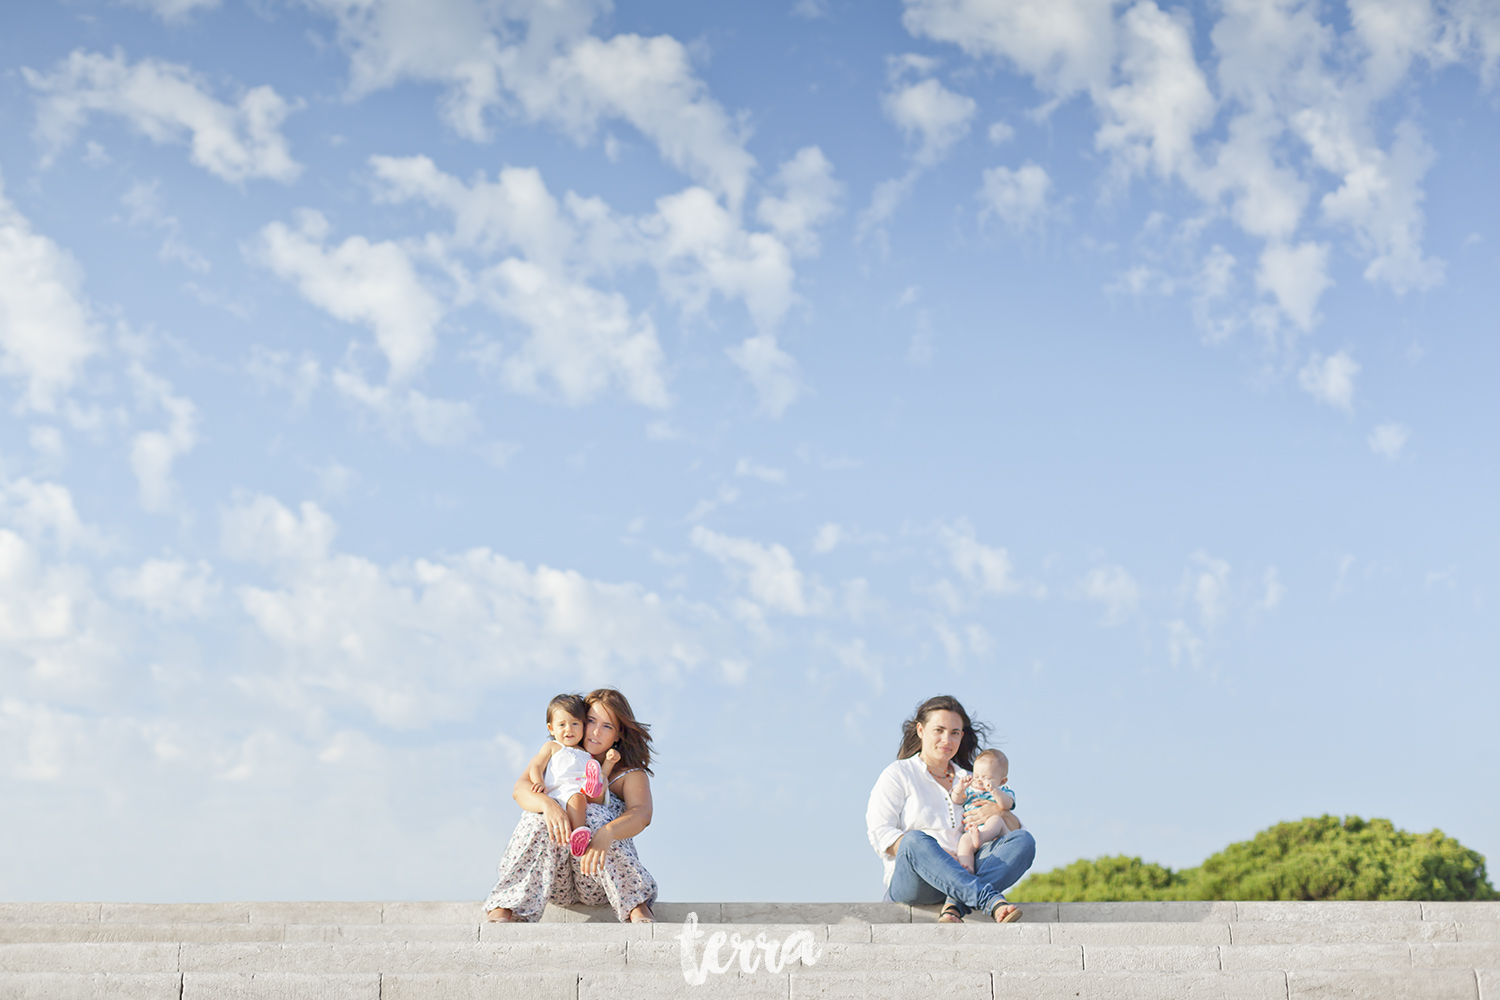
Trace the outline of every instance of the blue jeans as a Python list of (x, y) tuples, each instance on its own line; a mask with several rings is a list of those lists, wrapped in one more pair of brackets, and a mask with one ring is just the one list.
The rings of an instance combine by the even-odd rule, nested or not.
[(985, 844), (976, 857), (976, 873), (971, 874), (929, 835), (919, 831), (908, 832), (901, 838), (889, 891), (893, 901), (914, 905), (932, 905), (946, 900), (956, 905), (962, 915), (976, 909), (988, 914), (1004, 901), (1002, 893), (1021, 878), (1033, 863), (1036, 845), (1030, 833), (1022, 828)]

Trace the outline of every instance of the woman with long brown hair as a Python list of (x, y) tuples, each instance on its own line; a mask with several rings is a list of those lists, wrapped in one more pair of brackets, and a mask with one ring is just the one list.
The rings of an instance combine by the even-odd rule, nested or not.
[[(959, 923), (970, 910), (979, 910), (1001, 923), (1019, 919), (1021, 910), (1006, 900), (1002, 892), (1021, 878), (1035, 858), (1035, 844), (1029, 831), (1019, 828), (985, 844), (975, 857), (975, 872), (968, 871), (957, 858), (958, 841), (966, 826), (977, 826), (1003, 810), (993, 801), (963, 812), (951, 799), (954, 782), (968, 774), (988, 727), (974, 723), (956, 698), (944, 695), (925, 700), (904, 724), (897, 760), (883, 771), (872, 790), (867, 811), (868, 838), (885, 865), (886, 900), (916, 905), (944, 904), (939, 920)], [(1006, 795), (1005, 811), (1014, 807), (1014, 800)]]
[(499, 879), (484, 905), (489, 922), (534, 921), (547, 904), (611, 905), (621, 921), (652, 922), (651, 905), (657, 897), (657, 883), (640, 862), (632, 838), (651, 823), (652, 811), (649, 726), (638, 721), (624, 695), (612, 688), (600, 688), (586, 696), (587, 712), (582, 748), (602, 764), (611, 747), (621, 755), (609, 779), (604, 804), (587, 806), (587, 821), (592, 834), (587, 851), (575, 859), (568, 848), (568, 820), (565, 812), (551, 796), (534, 791), (525, 772), (516, 783), (512, 796), (524, 811), (499, 867)]

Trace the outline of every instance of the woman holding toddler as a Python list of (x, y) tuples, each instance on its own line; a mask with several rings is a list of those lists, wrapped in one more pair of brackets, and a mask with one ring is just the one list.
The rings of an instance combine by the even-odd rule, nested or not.
[[(650, 922), (658, 885), (640, 861), (632, 838), (651, 824), (652, 812), (649, 727), (637, 721), (625, 696), (613, 688), (600, 688), (583, 697), (584, 719), (570, 720), (563, 695), (548, 707), (548, 729), (558, 747), (545, 749), (516, 782), (512, 797), (524, 811), (499, 867), (499, 879), (484, 905), (489, 922), (536, 921), (548, 902), (558, 905), (611, 905), (620, 921)], [(559, 802), (546, 791), (536, 767), (579, 747), (595, 764), (589, 778), (601, 777), (602, 803), (576, 801), (572, 795)], [(581, 740), (568, 723), (582, 721)], [(576, 807), (583, 809), (581, 825)]]

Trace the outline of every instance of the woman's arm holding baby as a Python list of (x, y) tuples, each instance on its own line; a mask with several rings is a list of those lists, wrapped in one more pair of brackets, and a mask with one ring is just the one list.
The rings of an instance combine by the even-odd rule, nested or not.
[(593, 833), (588, 849), (579, 860), (581, 872), (588, 875), (597, 874), (603, 871), (605, 856), (614, 842), (631, 838), (643, 831), (651, 823), (653, 807), (649, 778), (644, 771), (634, 771), (620, 776), (616, 793), (622, 798), (625, 807), (620, 815)]
[(513, 799), (525, 811), (541, 814), (553, 841), (559, 844), (566, 843), (571, 830), (566, 813), (556, 801), (543, 792), (534, 791), (529, 770), (516, 781), (513, 791)]

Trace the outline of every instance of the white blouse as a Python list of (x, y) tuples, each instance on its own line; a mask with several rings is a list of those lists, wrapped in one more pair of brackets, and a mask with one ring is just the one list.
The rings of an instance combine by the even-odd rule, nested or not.
[[(951, 793), (932, 776), (918, 755), (891, 763), (879, 776), (870, 795), (866, 818), (869, 841), (884, 863), (885, 898), (889, 900), (889, 887), (896, 859), (885, 851), (905, 832), (920, 831), (929, 834), (946, 850), (956, 852), (963, 831), (962, 806), (951, 802)], [(953, 763), (952, 768), (955, 781), (969, 773)]]

